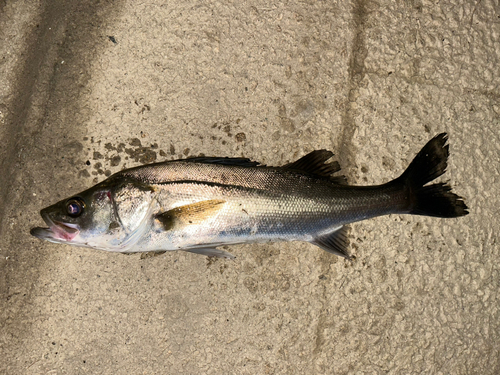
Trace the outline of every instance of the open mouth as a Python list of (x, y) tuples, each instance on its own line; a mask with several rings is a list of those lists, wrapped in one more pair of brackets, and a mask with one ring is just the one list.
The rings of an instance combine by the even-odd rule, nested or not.
[(42, 217), (46, 223), (49, 227), (47, 228), (37, 227), (30, 229), (30, 234), (38, 238), (43, 239), (50, 241), (54, 241), (58, 242), (65, 241), (70, 241), (78, 235), (79, 231), (74, 224), (60, 222), (51, 220), (48, 215), (42, 213)]

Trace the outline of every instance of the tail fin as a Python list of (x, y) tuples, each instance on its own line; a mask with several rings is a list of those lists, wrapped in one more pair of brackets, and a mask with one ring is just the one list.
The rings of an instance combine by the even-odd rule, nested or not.
[(410, 192), (410, 203), (409, 214), (431, 216), (449, 218), (463, 216), (468, 214), (467, 207), (462, 198), (451, 192), (451, 187), (445, 183), (440, 183), (424, 186), (424, 185), (440, 176), (445, 172), (447, 165), (447, 160), (449, 153), (447, 142), (447, 133), (441, 133), (429, 141), (416, 156), (407, 169), (400, 177)]

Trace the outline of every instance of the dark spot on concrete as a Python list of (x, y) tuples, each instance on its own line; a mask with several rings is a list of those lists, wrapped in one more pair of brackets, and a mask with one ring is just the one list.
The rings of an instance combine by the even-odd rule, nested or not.
[(141, 142), (138, 138), (134, 138), (129, 141), (129, 145), (136, 147), (142, 147), (142, 144)]
[(394, 309), (398, 311), (400, 311), (404, 309), (405, 307), (405, 303), (403, 301), (399, 300), (394, 304)]
[(144, 164), (153, 162), (154, 161), (157, 159), (157, 155), (155, 151), (149, 150), (145, 150), (141, 157), (139, 159), (140, 162)]
[(160, 156), (165, 157), (168, 155), (162, 150), (159, 151)]
[(189, 155), (190, 149), (189, 148), (185, 148), (183, 152), (184, 155), (187, 156)]
[(230, 125), (225, 125), (223, 129), (223, 131), (227, 133), (229, 136), (230, 134), (231, 129)]
[(170, 145), (170, 150), (169, 150), (171, 155), (175, 155), (175, 148), (173, 144)]
[(108, 151), (111, 151), (116, 150), (116, 146), (115, 148), (111, 143), (107, 143), (106, 142), (105, 147)]
[(76, 141), (72, 141), (62, 146), (59, 150), (61, 154), (74, 154), (82, 151), (84, 147), (83, 146), (80, 142)]
[(286, 106), (283, 104), (281, 104), (278, 109), (278, 116), (282, 117), (286, 117)]
[(394, 169), (395, 165), (395, 163), (393, 159), (388, 157), (384, 157), (386, 156), (382, 157), (382, 164), (385, 168), (390, 170)]
[(150, 147), (153, 149), (157, 149), (158, 148), (158, 144), (156, 143), (153, 144), (152, 143)]
[(102, 164), (99, 162), (98, 162), (94, 165), (94, 169), (97, 169), (102, 168)]
[(235, 139), (236, 137), (237, 142), (242, 142), (246, 140), (246, 136), (245, 133), (241, 132), (241, 133), (236, 134)]
[(118, 166), (121, 161), (121, 157), (118, 155), (114, 156), (111, 159), (110, 165), (113, 166)]
[(108, 36), (108, 38), (112, 43), (116, 44), (118, 43), (115, 37), (113, 36)]
[(85, 169), (86, 170), (80, 170), (78, 174), (78, 177), (81, 178), (87, 178), (91, 176), (89, 172)]
[(253, 308), (258, 311), (262, 311), (266, 309), (266, 305), (265, 304), (261, 302), (262, 303), (257, 303), (253, 305)]
[(246, 278), (243, 283), (244, 285), (252, 294), (256, 292), (258, 288), (258, 285), (256, 281), (252, 278)]
[(88, 166), (92, 165), (91, 164), (90, 160), (88, 160), (84, 163)]
[(366, 173), (368, 172), (368, 168), (366, 166), (362, 166), (361, 168), (361, 172)]
[[(297, 102), (294, 109), (289, 116), (294, 117), (301, 115), (305, 118), (309, 118), (313, 116), (315, 111), (315, 105), (312, 101), (305, 99), (304, 99)], [(324, 103), (321, 103), (323, 102), (317, 100), (316, 102), (316, 106), (322, 108), (320, 107), (324, 107)]]
[(221, 143), (223, 144), (221, 145), (225, 145), (227, 143), (224, 139)]
[[(136, 161), (140, 161), (143, 165), (144, 164), (150, 163), (156, 160), (157, 156), (156, 152), (146, 147), (140, 147), (136, 149), (126, 148), (125, 147), (125, 152)], [(138, 139), (136, 140), (140, 143)], [(137, 144), (137, 142), (134, 143)]]
[(152, 251), (150, 252), (145, 252), (141, 253), (140, 258), (142, 260), (147, 259), (149, 258), (158, 256), (166, 253), (166, 251), (155, 251), (157, 252)]
[(280, 120), (280, 124), (281, 128), (290, 133), (294, 131), (295, 130), (295, 126), (294, 121), (286, 117), (281, 117)]
[(104, 158), (102, 154), (100, 152), (94, 151), (93, 154), (93, 159), (96, 160), (102, 159)]
[(104, 175), (107, 177), (111, 176), (112, 172), (110, 170), (106, 170), (105, 172), (104, 170)]

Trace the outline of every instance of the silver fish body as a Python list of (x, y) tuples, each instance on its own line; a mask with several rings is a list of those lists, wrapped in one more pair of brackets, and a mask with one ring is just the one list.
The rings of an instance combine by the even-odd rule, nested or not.
[(337, 162), (327, 163), (333, 154), (324, 150), (315, 151), (284, 167), (266, 167), (242, 158), (195, 158), (154, 164), (128, 169), (117, 173), (101, 183), (75, 196), (42, 210), (41, 214), (50, 228), (33, 228), (31, 234), (50, 241), (119, 252), (138, 252), (184, 250), (207, 255), (233, 258), (231, 254), (215, 248), (222, 245), (271, 241), (307, 241), (335, 254), (349, 258), (346, 249), (346, 224), (386, 214), (403, 213), (445, 217), (455, 217), (467, 214), (467, 206), (446, 184), (425, 185), (445, 172), (448, 150), (445, 134), (440, 134), (429, 142), (417, 156), (405, 173), (391, 182), (376, 186), (348, 186), (342, 177), (331, 177), (340, 169)]

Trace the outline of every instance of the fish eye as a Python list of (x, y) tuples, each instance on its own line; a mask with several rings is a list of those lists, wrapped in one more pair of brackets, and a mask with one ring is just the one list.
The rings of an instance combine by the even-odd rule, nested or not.
[(66, 206), (67, 214), (72, 217), (76, 217), (80, 216), (83, 212), (85, 207), (85, 203), (81, 198), (77, 197), (73, 198), (72, 198), (67, 201)]

